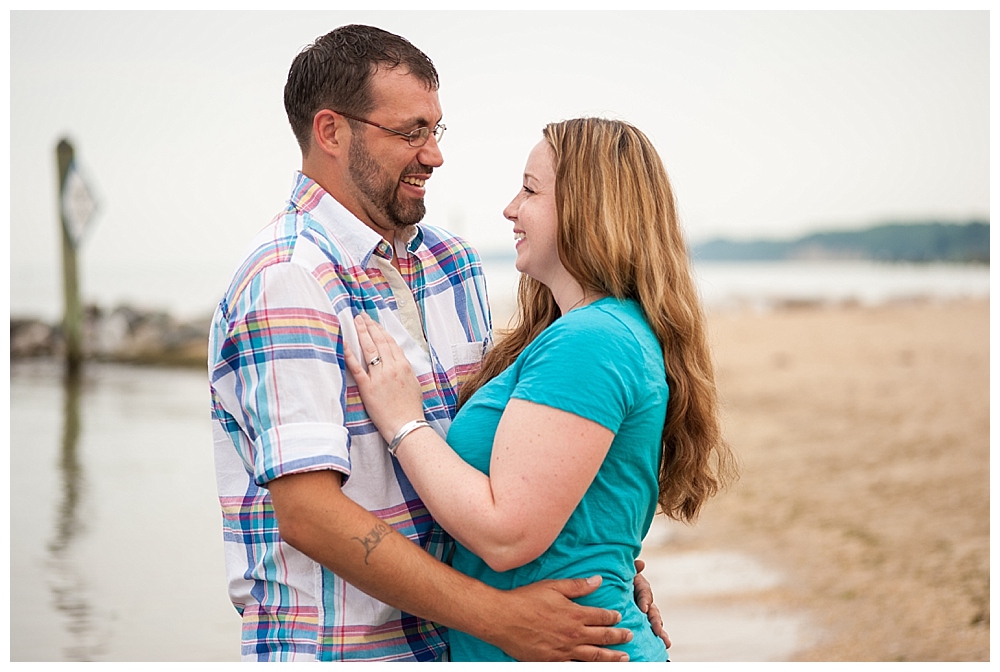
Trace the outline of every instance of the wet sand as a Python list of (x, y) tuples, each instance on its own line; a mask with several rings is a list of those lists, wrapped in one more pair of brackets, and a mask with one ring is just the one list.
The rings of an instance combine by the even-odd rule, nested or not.
[(709, 504), (697, 526), (688, 527), (659, 520), (643, 548), (648, 571), (674, 643), (674, 660), (914, 661), (989, 661), (989, 302), (983, 300), (944, 303), (914, 302), (875, 307), (810, 307), (765, 313), (714, 313), (709, 315), (727, 438), (744, 463), (740, 482)]

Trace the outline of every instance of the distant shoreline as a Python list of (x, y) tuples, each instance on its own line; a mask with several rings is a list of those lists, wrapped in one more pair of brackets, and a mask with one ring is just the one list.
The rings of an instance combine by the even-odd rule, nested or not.
[[(88, 361), (205, 369), (207, 365), (207, 351), (210, 316), (188, 320), (179, 320), (162, 311), (143, 311), (121, 306), (111, 311), (89, 306), (87, 311), (84, 329), (84, 357)], [(707, 305), (706, 311), (710, 319), (747, 312), (783, 313), (851, 309), (874, 309), (897, 306), (939, 305), (955, 303), (988, 301), (988, 296), (905, 296), (887, 299), (874, 305), (866, 305), (857, 299), (813, 298), (787, 298), (768, 301), (749, 300)], [(38, 359), (61, 359), (65, 354), (61, 326), (38, 319), (11, 316), (11, 362)], [(492, 307), (494, 328), (499, 335), (508, 325), (514, 314), (515, 305), (510, 301), (494, 301)]]
[(962, 223), (930, 222), (882, 224), (859, 230), (828, 230), (790, 239), (759, 239), (739, 241), (727, 238), (719, 238), (692, 246), (691, 257), (696, 261), (731, 261), (832, 260), (862, 260), (888, 262), (932, 263), (937, 262), (990, 264), (990, 229), (988, 221), (971, 221)]

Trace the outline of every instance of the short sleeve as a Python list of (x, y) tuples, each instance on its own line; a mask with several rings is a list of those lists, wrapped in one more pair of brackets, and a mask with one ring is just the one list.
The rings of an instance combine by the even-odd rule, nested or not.
[(643, 359), (634, 335), (616, 319), (600, 311), (589, 311), (590, 315), (585, 320), (572, 315), (561, 318), (535, 340), (526, 352), (518, 380), (511, 396), (566, 411), (593, 421), (616, 433), (634, 403)]
[(349, 438), (344, 419), (345, 393), (342, 334), (339, 320), (325, 291), (309, 271), (293, 263), (280, 263), (269, 266), (259, 273), (244, 290), (234, 311), (224, 346), (224, 355), (232, 374), (230, 393), (236, 397), (245, 430), (252, 442), (253, 456), (243, 456), (246, 463), (253, 464), (254, 480), (260, 487), (279, 477), (293, 473), (329, 469), (350, 475)]

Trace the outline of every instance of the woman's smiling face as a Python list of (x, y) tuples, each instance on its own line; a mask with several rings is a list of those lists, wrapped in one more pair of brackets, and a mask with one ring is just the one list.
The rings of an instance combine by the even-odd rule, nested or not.
[(517, 253), (516, 266), (517, 270), (548, 286), (550, 278), (563, 267), (558, 254), (557, 232), (558, 226), (555, 196), (555, 155), (549, 143), (543, 139), (530, 152), (524, 172), (522, 189), (503, 211), (504, 216), (514, 224), (514, 234)]

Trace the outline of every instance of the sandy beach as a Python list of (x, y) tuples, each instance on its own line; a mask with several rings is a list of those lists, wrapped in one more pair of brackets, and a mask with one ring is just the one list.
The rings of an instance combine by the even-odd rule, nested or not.
[[(989, 300), (905, 302), (870, 308), (857, 306), (788, 308), (768, 313), (730, 312), (709, 314), (727, 438), (742, 460), (742, 479), (710, 503), (696, 526), (658, 523), (660, 535), (648, 537), (644, 557), (654, 568), (656, 591), (675, 641), (675, 659), (683, 660), (685, 618), (702, 618), (710, 628), (714, 613), (724, 625), (726, 613), (741, 612), (748, 642), (767, 637), (783, 638), (785, 647), (774, 652), (719, 650), (717, 660), (779, 659), (805, 661), (988, 661), (990, 657), (989, 544)], [(697, 591), (672, 586), (678, 580), (663, 569), (679, 557), (716, 559), (713, 589)], [(755, 564), (757, 584), (726, 584), (726, 558)], [(699, 659), (712, 659), (711, 635), (707, 636)], [(770, 617), (778, 626), (753, 628), (753, 621)], [(782, 615), (794, 618), (794, 627), (781, 631)]]

